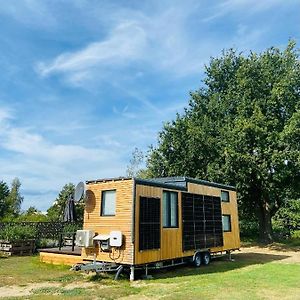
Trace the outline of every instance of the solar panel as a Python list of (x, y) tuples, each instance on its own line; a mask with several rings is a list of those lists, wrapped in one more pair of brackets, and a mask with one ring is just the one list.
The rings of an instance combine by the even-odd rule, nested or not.
[(211, 196), (186, 193), (182, 193), (182, 216), (183, 232), (182, 241), (183, 251), (196, 249), (216, 247), (223, 245), (222, 216), (221, 209), (221, 202), (220, 197), (215, 197)]
[(140, 197), (140, 207), (139, 212), (140, 216), (139, 227), (139, 250), (143, 250), (158, 249), (160, 248), (160, 198)]

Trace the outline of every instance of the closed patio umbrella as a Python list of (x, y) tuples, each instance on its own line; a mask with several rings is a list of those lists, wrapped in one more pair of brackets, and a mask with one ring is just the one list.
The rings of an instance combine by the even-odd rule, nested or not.
[(74, 202), (73, 195), (70, 195), (67, 202), (65, 207), (63, 221), (66, 222), (75, 222), (76, 220), (75, 204)]

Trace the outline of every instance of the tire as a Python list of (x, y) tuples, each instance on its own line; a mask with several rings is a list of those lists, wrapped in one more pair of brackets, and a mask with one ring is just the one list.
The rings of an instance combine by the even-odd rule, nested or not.
[(202, 260), (201, 255), (200, 253), (196, 253), (194, 257), (193, 263), (195, 267), (200, 267), (201, 265)]
[(211, 256), (209, 252), (204, 252), (202, 255), (202, 263), (205, 265), (209, 265), (211, 261)]

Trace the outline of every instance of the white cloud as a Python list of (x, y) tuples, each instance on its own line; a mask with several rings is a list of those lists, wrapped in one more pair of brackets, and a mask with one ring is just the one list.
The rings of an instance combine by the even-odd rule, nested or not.
[[(70, 52), (62, 53), (52, 60), (37, 63), (36, 69), (41, 76), (49, 76), (53, 74), (61, 74), (66, 78), (68, 82), (74, 85), (80, 85), (81, 82), (89, 81), (100, 77), (105, 79), (108, 76), (113, 79), (117, 72), (128, 66), (137, 66), (137, 71), (131, 77), (144, 74), (143, 70), (147, 68), (160, 71), (165, 71), (169, 74), (176, 75), (185, 75), (189, 73), (199, 72), (199, 69), (204, 60), (201, 57), (205, 51), (204, 57), (207, 58), (208, 50), (212, 45), (203, 45), (198, 41), (192, 41), (188, 39), (187, 33), (186, 22), (193, 11), (194, 4), (189, 6), (181, 5), (170, 7), (153, 16), (148, 15), (134, 11), (126, 10), (126, 17), (123, 9), (113, 13), (114, 17), (108, 36), (103, 36), (100, 41), (90, 43), (81, 49)], [(126, 75), (118, 74), (118, 78)], [(112, 73), (111, 70), (118, 70)], [(192, 42), (194, 47), (190, 47)]]
[[(213, 13), (209, 16), (203, 17), (207, 12), (211, 11), (211, 7), (207, 7), (197, 1), (189, 1), (185, 3), (177, 2), (170, 6), (165, 5), (155, 13), (125, 9), (121, 7), (117, 7), (108, 18), (111, 22), (110, 26), (106, 24), (107, 18), (97, 26), (105, 24), (108, 28), (108, 34), (78, 50), (61, 53), (52, 60), (37, 62), (36, 69), (40, 75), (46, 77), (54, 74), (62, 75), (68, 84), (79, 86), (92, 90), (102, 84), (106, 84), (127, 87), (127, 80), (135, 81), (140, 76), (152, 71), (156, 72), (165, 77), (176, 79), (201, 73), (204, 64), (208, 62), (210, 57), (218, 54), (223, 48), (235, 46), (243, 46), (251, 41), (257, 42), (266, 32), (269, 28), (259, 28), (247, 29), (247, 33), (252, 36), (238, 34), (241, 28), (236, 29), (237, 33), (227, 37), (223, 37), (211, 35), (202, 28), (200, 22), (201, 18), (205, 21), (225, 15), (231, 12), (236, 12), (240, 15), (246, 14), (250, 11), (267, 9), (280, 3), (276, 0), (259, 1), (241, 0), (227, 0), (213, 6)], [(197, 20), (198, 32), (194, 36), (194, 28), (190, 27), (190, 20)], [(89, 84), (94, 80), (95, 84), (88, 88)]]
[(276, 0), (265, 0), (261, 1), (253, 0), (228, 0), (219, 2), (214, 6), (210, 9), (213, 11), (210, 15), (202, 19), (203, 22), (209, 22), (221, 17), (225, 16), (231, 13), (239, 12), (239, 15), (242, 16), (246, 14), (252, 14), (265, 11), (274, 7), (279, 6), (290, 5), (296, 3), (297, 5), (297, 0), (286, 1)]
[[(20, 115), (8, 108), (0, 108), (0, 149), (1, 155), (0, 160), (1, 180), (10, 183), (14, 177), (19, 177), (22, 183), (22, 193), (25, 197), (23, 206), (24, 210), (31, 205), (35, 205), (40, 209), (45, 211), (51, 204), (64, 184), (71, 182), (76, 183), (80, 181), (100, 178), (115, 177), (124, 175), (132, 150), (136, 147), (146, 150), (149, 145), (155, 141), (157, 131), (160, 127), (162, 121), (169, 117), (173, 108), (169, 107), (160, 114), (150, 113), (141, 109), (138, 114), (133, 112), (130, 105), (120, 105), (113, 110), (119, 117), (106, 119), (91, 127), (90, 123), (83, 120), (68, 127), (68, 134), (62, 137), (56, 131), (65, 129), (63, 124), (58, 124), (53, 115), (52, 120), (54, 128), (50, 127), (49, 120), (46, 128), (41, 134), (41, 128), (37, 128), (33, 122), (31, 127), (16, 125)], [(131, 118), (135, 118), (134, 123)], [(61, 141), (57, 141), (57, 136)]]
[(145, 31), (135, 22), (130, 21), (121, 24), (117, 26), (106, 40), (89, 44), (87, 47), (79, 51), (72, 53), (67, 53), (59, 55), (54, 61), (47, 64), (43, 63), (38, 64), (38, 69), (41, 75), (45, 76), (52, 73), (63, 72), (77, 72), (73, 80), (77, 81), (85, 78), (88, 76), (87, 69), (96, 67), (97, 65), (102, 64), (106, 65), (125, 64), (129, 61), (141, 57), (143, 53), (142, 51), (146, 41)]
[(46, 2), (47, 1), (31, 0), (26, 0), (22, 1), (18, 0), (9, 0), (11, 1), (6, 1), (0, 5), (0, 14), (9, 16), (13, 18), (19, 22), (27, 25), (31, 25), (41, 27), (51, 27), (57, 24), (54, 14), (52, 14)]
[[(0, 109), (0, 150), (3, 155), (0, 159), (1, 180), (10, 183), (14, 177), (19, 177), (22, 183), (25, 199), (24, 208), (35, 204), (41, 209), (46, 210), (54, 199), (54, 194), (58, 192), (65, 183), (71, 182), (75, 183), (79, 181), (84, 180), (110, 176), (118, 176), (125, 173), (125, 165), (119, 152), (120, 146), (104, 137), (107, 143), (101, 142), (101, 145), (92, 142), (89, 147), (81, 144), (57, 143), (36, 132), (38, 130), (15, 126), (11, 121), (11, 117), (7, 109)], [(38, 203), (36, 194), (40, 194), (40, 203)], [(6, 154), (10, 156), (6, 159)], [(30, 188), (30, 192), (25, 191)]]
[(1, 124), (1, 123), (9, 119), (12, 119), (13, 118), (12, 113), (13, 112), (9, 109), (3, 107), (1, 108), (0, 106), (0, 126)]

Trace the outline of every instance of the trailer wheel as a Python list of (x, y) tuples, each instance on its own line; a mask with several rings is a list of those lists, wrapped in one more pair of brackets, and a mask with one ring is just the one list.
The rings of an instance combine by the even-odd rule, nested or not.
[(204, 252), (202, 255), (202, 261), (204, 265), (208, 265), (209, 264), (211, 260), (211, 256), (209, 252)]
[(200, 267), (201, 263), (201, 259), (202, 261), (201, 256), (201, 254), (200, 253), (196, 253), (194, 256), (193, 263), (195, 267)]

